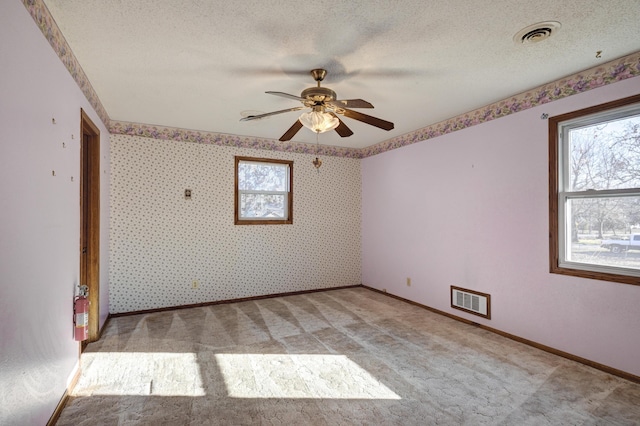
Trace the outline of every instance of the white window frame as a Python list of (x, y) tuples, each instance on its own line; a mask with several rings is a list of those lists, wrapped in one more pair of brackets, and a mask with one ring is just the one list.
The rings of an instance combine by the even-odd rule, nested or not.
[(640, 95), (635, 96), (555, 117), (549, 118), (550, 168), (550, 272), (624, 283), (640, 285), (640, 273), (637, 269), (593, 264), (582, 262), (574, 262), (568, 259), (568, 245), (571, 238), (571, 228), (567, 221), (570, 217), (570, 200), (583, 199), (612, 198), (634, 196), (640, 197), (640, 188), (621, 189), (570, 191), (569, 166), (569, 132), (574, 129), (615, 120), (640, 113)]
[[(272, 159), (235, 156), (235, 204), (234, 209), (235, 225), (242, 225), (271, 224), (293, 224), (293, 191), (292, 187), (293, 173), (293, 161)], [(284, 166), (287, 168), (286, 182), (286, 191), (241, 190), (239, 187), (239, 166), (241, 163), (246, 164), (257, 164), (277, 166)], [(258, 218), (241, 216), (241, 211), (240, 207), (242, 194), (251, 194), (280, 195), (284, 196), (284, 212), (286, 217), (262, 217)]]

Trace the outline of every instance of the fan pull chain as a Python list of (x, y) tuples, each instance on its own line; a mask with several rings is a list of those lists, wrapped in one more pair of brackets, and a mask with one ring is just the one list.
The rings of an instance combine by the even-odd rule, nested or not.
[(319, 133), (321, 132), (316, 132), (316, 156), (315, 160), (312, 161), (312, 163), (315, 167), (317, 169), (318, 175), (319, 173), (319, 169), (322, 164), (322, 161), (318, 158), (319, 146)]

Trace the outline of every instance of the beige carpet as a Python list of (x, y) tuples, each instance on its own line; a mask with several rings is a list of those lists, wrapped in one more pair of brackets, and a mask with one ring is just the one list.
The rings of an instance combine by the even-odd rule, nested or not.
[(491, 425), (640, 425), (640, 386), (583, 365), (538, 350), (472, 326), (461, 323), (364, 288), (355, 288), (111, 319), (100, 341), (90, 344), (82, 357), (82, 376), (57, 425)]

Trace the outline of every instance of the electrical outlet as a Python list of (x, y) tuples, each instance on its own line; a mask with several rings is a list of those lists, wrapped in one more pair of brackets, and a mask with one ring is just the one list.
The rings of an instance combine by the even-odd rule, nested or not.
[(195, 289), (197, 289), (199, 286), (199, 284), (197, 280), (193, 280), (192, 284), (192, 288)]
[(406, 281), (407, 286), (411, 286), (411, 279), (412, 278), (408, 277), (407, 276)]

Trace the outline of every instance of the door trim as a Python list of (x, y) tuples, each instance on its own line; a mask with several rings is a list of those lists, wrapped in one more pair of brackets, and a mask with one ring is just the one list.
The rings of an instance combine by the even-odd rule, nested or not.
[[(81, 169), (80, 190), (80, 261), (81, 269), (80, 273), (81, 279), (86, 276), (86, 284), (89, 289), (88, 298), (89, 302), (88, 335), (87, 343), (95, 341), (99, 338), (99, 304), (100, 282), (99, 270), (100, 250), (100, 132), (82, 108), (81, 110), (80, 165)], [(83, 247), (86, 247), (86, 265), (83, 259)]]

